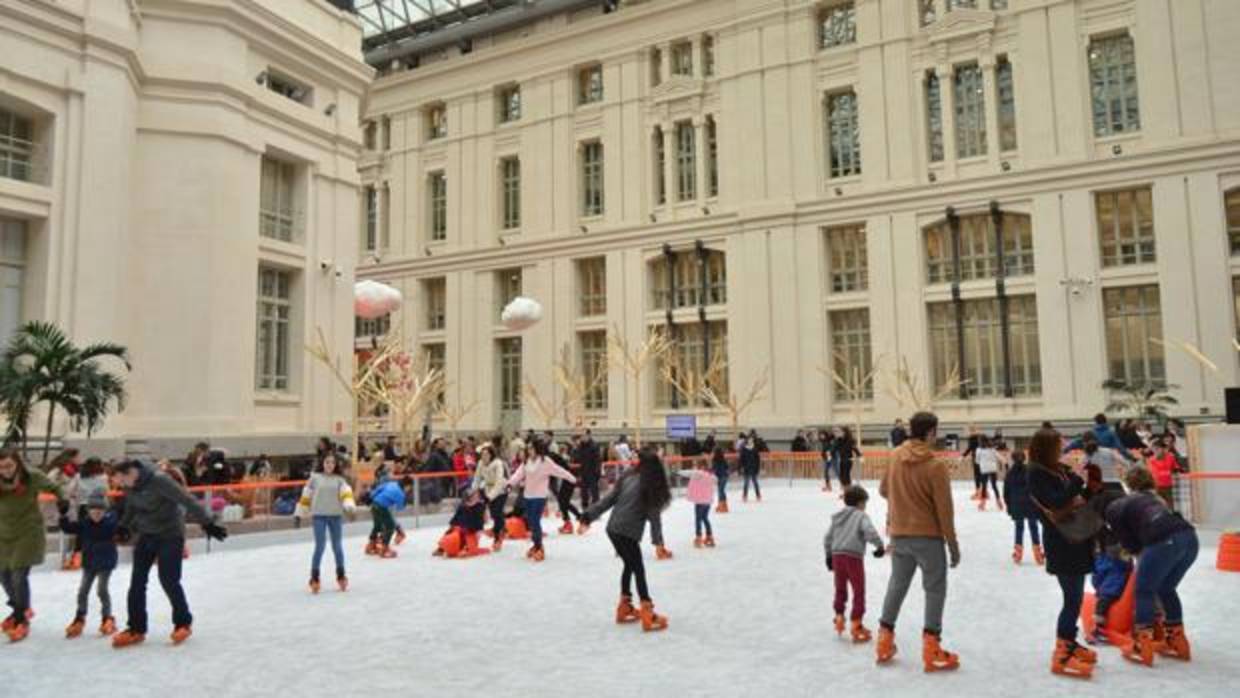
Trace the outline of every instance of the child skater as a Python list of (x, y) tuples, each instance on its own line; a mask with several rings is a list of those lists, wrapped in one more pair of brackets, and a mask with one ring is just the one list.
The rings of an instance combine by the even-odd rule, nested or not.
[(862, 644), (871, 640), (871, 632), (863, 624), (865, 609), (865, 587), (864, 554), (867, 543), (875, 545), (874, 557), (881, 558), (885, 553), (885, 548), (882, 540), (865, 511), (868, 495), (867, 491), (859, 485), (848, 485), (844, 491), (845, 507), (832, 516), (830, 527), (824, 538), (824, 544), (827, 568), (834, 573), (835, 590), (834, 605), (834, 627), (838, 635), (843, 635), (845, 627), (844, 615), (849, 586), (852, 590), (851, 637), (853, 642)]
[(38, 498), (41, 493), (52, 493), (58, 498), (58, 508), (66, 512), (69, 506), (60, 489), (39, 470), (27, 469), (19, 452), (14, 449), (0, 449), (0, 580), (12, 611), (0, 627), (12, 643), (19, 642), (28, 636), (31, 616), (29, 576), (30, 568), (42, 563), (46, 546), (43, 518), (39, 510)]
[[(1095, 590), (1096, 602), (1094, 613), (1094, 631), (1085, 637), (1090, 644), (1101, 644), (1110, 641), (1106, 626), (1108, 612), (1112, 605), (1122, 597), (1133, 567), (1130, 555), (1123, 549), (1114, 533), (1104, 526), (1097, 535), (1093, 570), (1091, 582)], [(1109, 504), (1122, 498), (1124, 492), (1111, 490), (1105, 486), (1101, 466), (1091, 463), (1084, 466), (1086, 477), (1086, 488), (1090, 495), (1088, 506), (1104, 518)]]
[(717, 486), (718, 502), (715, 509), (716, 513), (729, 513), (726, 488), (729, 476), (729, 467), (724, 450), (722, 446), (716, 445), (712, 454), (712, 469), (717, 481)]
[(1028, 525), (1035, 564), (1043, 565), (1045, 560), (1041, 542), (1038, 514), (1030, 498), (1027, 467), (1024, 451), (1018, 451), (1012, 454), (1012, 465), (1004, 478), (1003, 497), (1007, 504), (1007, 511), (1014, 523), (1015, 531), (1015, 543), (1012, 555), (1013, 562), (1018, 565), (1022, 562), (1024, 549), (1023, 544), (1026, 524)]
[(352, 489), (343, 475), (341, 464), (336, 455), (330, 453), (322, 457), (318, 467), (305, 486), (301, 495), (297, 511), (298, 517), (311, 515), (315, 546), (313, 551), (309, 586), (311, 592), (317, 594), (320, 590), (320, 565), (324, 553), (326, 538), (330, 534), (338, 587), (343, 592), (348, 588), (342, 539), (343, 517), (353, 518), (356, 507)]
[(371, 535), (371, 541), (375, 548), (375, 554), (384, 559), (397, 558), (397, 552), (391, 549), (391, 542), (396, 529), (394, 513), (405, 507), (405, 494), (399, 483), (394, 480), (388, 480), (374, 490), (371, 495), (371, 509), (373, 520)]
[(495, 446), (487, 444), (481, 447), (479, 451), (478, 467), (474, 477), (474, 487), (480, 489), (487, 503), (487, 507), (492, 521), (492, 551), (499, 552), (506, 531), (504, 509), (508, 497), (506, 481), (508, 476), (504, 461), (496, 456)]
[(533, 446), (534, 456), (521, 465), (508, 481), (509, 487), (524, 484), (524, 498), (525, 520), (531, 533), (533, 545), (526, 556), (536, 562), (541, 562), (546, 558), (542, 543), (543, 535), (541, 524), (542, 514), (546, 504), (550, 481), (553, 477), (575, 483), (577, 479), (565, 469), (555, 463), (550, 457), (548, 442), (543, 439), (536, 439)]
[(980, 477), (981, 486), (978, 510), (985, 511), (989, 496), (986, 487), (988, 483), (995, 496), (998, 509), (1002, 511), (1004, 507), (1003, 501), (998, 490), (997, 477), (1000, 464), (1000, 456), (993, 441), (985, 435), (981, 435), (979, 439), (979, 445), (974, 455)]
[[(698, 468), (691, 470), (681, 471), (681, 475), (689, 479), (686, 492), (686, 498), (694, 505), (695, 515), (695, 534), (694, 545), (696, 549), (705, 546), (711, 548), (715, 547), (715, 542), (709, 516), (717, 483), (717, 477), (711, 472), (708, 462), (704, 459), (698, 461)], [(705, 529), (705, 537), (702, 536)]]
[(472, 488), (465, 491), (449, 523), (449, 528), (441, 538), (432, 556), (454, 558), (464, 558), (487, 554), (490, 550), (478, 547), (478, 536), (484, 527), (487, 504), (479, 489)]
[(118, 524), (117, 513), (108, 511), (108, 502), (105, 492), (96, 491), (84, 502), (86, 513), (76, 521), (71, 521), (67, 515), (67, 508), (60, 513), (59, 527), (63, 532), (77, 536), (82, 543), (81, 581), (78, 590), (76, 616), (65, 631), (66, 638), (76, 638), (83, 632), (88, 610), (88, 601), (91, 588), (97, 581), (97, 593), (101, 606), (101, 623), (99, 631), (102, 636), (111, 636), (116, 630), (116, 623), (112, 613), (109, 586), (110, 577), (118, 562), (118, 553), (115, 537)]
[[(607, 494), (583, 514), (583, 521), (587, 526), (613, 508), (606, 530), (616, 552), (623, 562), (620, 600), (616, 610), (616, 623), (623, 624), (640, 620), (644, 631), (661, 631), (668, 627), (668, 619), (655, 613), (647, 585), (640, 544), (647, 522), (650, 522), (652, 538), (661, 541), (661, 513), (670, 503), (671, 496), (667, 478), (663, 465), (653, 450), (646, 447), (639, 452), (637, 468), (628, 468)], [(640, 610), (634, 608), (632, 603), (631, 582), (635, 576), (640, 603)]]

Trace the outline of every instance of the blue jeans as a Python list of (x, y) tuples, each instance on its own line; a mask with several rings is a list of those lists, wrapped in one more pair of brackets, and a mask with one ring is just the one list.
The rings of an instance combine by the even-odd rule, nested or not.
[(128, 630), (145, 635), (148, 628), (147, 600), (146, 595), (150, 569), (158, 563), (158, 579), (172, 607), (172, 616), (174, 627), (190, 626), (193, 620), (181, 582), (184, 539), (179, 537), (164, 537), (141, 535), (134, 547), (131, 580), (128, 592)]
[(1056, 575), (1063, 595), (1063, 601), (1057, 624), (1057, 637), (1062, 639), (1075, 640), (1077, 632), (1077, 622), (1083, 600), (1085, 581), (1085, 575), (1069, 574), (1071, 575)]
[(524, 501), (525, 509), (525, 519), (530, 532), (534, 548), (542, 548), (543, 533), (541, 525), (541, 517), (546, 504), (546, 498), (530, 498), (526, 497)]
[(320, 567), (325, 547), (327, 534), (330, 534), (333, 554), (336, 565), (337, 578), (345, 574), (345, 561), (342, 543), (342, 517), (338, 515), (333, 516), (317, 515), (313, 517), (314, 550), (312, 560), (312, 574), (316, 579), (319, 575)]
[(701, 537), (704, 526), (707, 536), (713, 536), (711, 525), (709, 520), (710, 504), (695, 504), (695, 536)]
[(1034, 517), (1028, 517), (1027, 519), (1019, 518), (1014, 520), (1015, 528), (1015, 545), (1023, 545), (1024, 532), (1026, 520), (1028, 523), (1031, 541), (1034, 546), (1041, 546), (1041, 540), (1039, 524), (1038, 519)]
[(1195, 530), (1188, 529), (1177, 533), (1165, 540), (1145, 548), (1139, 556), (1136, 572), (1135, 592), (1136, 600), (1135, 624), (1139, 627), (1150, 626), (1154, 623), (1156, 599), (1161, 601), (1166, 622), (1170, 624), (1180, 624), (1183, 618), (1182, 606), (1176, 588), (1195, 561), (1199, 550), (1199, 543)]

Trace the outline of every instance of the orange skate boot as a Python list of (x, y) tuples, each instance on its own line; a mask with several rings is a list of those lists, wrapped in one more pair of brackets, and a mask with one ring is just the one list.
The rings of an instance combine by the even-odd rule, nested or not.
[(876, 647), (876, 663), (879, 665), (887, 664), (896, 656), (898, 649), (894, 641), (894, 631), (885, 627), (880, 625)]
[(1091, 678), (1094, 665), (1085, 661), (1073, 651), (1078, 647), (1074, 641), (1059, 638), (1052, 656), (1051, 671), (1054, 674), (1077, 678), (1087, 679)]
[(640, 619), (639, 613), (632, 603), (632, 597), (626, 594), (622, 594), (617, 607), (615, 617), (617, 624), (626, 624), (636, 622)]
[(85, 624), (85, 619), (81, 616), (77, 616), (67, 627), (65, 631), (65, 635), (67, 639), (77, 638), (82, 634)]
[(860, 620), (856, 620), (852, 622), (850, 634), (853, 642), (859, 644), (866, 643), (872, 640), (872, 634), (870, 630), (866, 628)]
[(668, 619), (655, 613), (652, 601), (641, 601), (639, 614), (642, 626), (644, 632), (659, 631), (665, 630), (668, 626)]
[(925, 672), (930, 673), (940, 671), (949, 671), (959, 668), (959, 655), (944, 650), (941, 646), (939, 637), (927, 631), (923, 635), (923, 663)]

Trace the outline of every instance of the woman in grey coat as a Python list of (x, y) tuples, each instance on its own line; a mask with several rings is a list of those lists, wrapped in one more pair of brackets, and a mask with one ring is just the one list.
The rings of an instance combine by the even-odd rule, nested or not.
[[(668, 625), (667, 617), (656, 615), (647, 585), (640, 544), (648, 521), (651, 526), (651, 534), (656, 543), (661, 543), (661, 513), (670, 503), (671, 496), (666, 474), (662, 463), (654, 451), (645, 447), (639, 453), (637, 466), (624, 474), (606, 495), (583, 514), (581, 524), (586, 527), (612, 509), (606, 530), (616, 552), (624, 564), (621, 576), (621, 595), (616, 614), (616, 623), (629, 623), (640, 619), (644, 631), (663, 631)], [(635, 576), (641, 609), (635, 609), (632, 603), (631, 583)]]

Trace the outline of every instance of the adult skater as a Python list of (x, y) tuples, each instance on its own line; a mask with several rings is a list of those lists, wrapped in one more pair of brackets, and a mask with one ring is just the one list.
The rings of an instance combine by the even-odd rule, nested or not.
[(539, 563), (546, 558), (542, 543), (543, 534), (541, 524), (541, 519), (550, 487), (550, 479), (553, 477), (575, 483), (576, 479), (572, 474), (551, 459), (548, 441), (536, 438), (533, 445), (534, 456), (521, 465), (509, 480), (508, 485), (512, 487), (524, 484), (524, 496), (525, 518), (527, 525), (530, 530), (533, 544), (526, 556)]
[(68, 503), (59, 487), (40, 471), (27, 468), (19, 452), (14, 449), (1, 449), (0, 454), (0, 580), (12, 611), (0, 626), (11, 642), (19, 642), (28, 636), (31, 613), (29, 575), (31, 568), (42, 563), (46, 546), (43, 517), (39, 509), (38, 498), (41, 493), (52, 493), (58, 500), (57, 507), (67, 509)]
[(851, 475), (854, 461), (854, 457), (859, 458), (863, 455), (857, 446), (857, 442), (850, 428), (846, 426), (841, 428), (841, 434), (834, 442), (833, 447), (838, 465), (838, 471), (842, 489), (847, 489), (852, 483)]
[(502, 542), (506, 532), (504, 510), (508, 498), (506, 481), (508, 477), (504, 461), (496, 456), (496, 447), (492, 444), (484, 444), (479, 451), (479, 464), (474, 477), (474, 487), (480, 489), (486, 501), (492, 524), (493, 551), (499, 551), (502, 547)]
[(716, 513), (728, 513), (727, 492), (727, 485), (729, 474), (729, 466), (722, 446), (716, 445), (712, 451), (712, 470), (716, 478), (717, 486), (718, 502), (716, 506)]
[(1047, 572), (1057, 578), (1062, 594), (1062, 603), (1056, 630), (1057, 640), (1051, 663), (1051, 673), (1081, 678), (1090, 678), (1097, 659), (1096, 653), (1076, 643), (1077, 621), (1083, 599), (1085, 579), (1094, 569), (1094, 541), (1071, 542), (1056, 527), (1056, 512), (1065, 512), (1080, 506), (1087, 494), (1084, 480), (1059, 460), (1062, 453), (1062, 438), (1056, 430), (1041, 429), (1032, 436), (1028, 449), (1030, 463), (1028, 477), (1031, 501), (1040, 514), (1043, 525), (1043, 537)]
[(759, 480), (761, 461), (757, 443), (756, 432), (752, 432), (747, 438), (744, 434), (737, 437), (738, 461), (743, 480), (742, 502), (747, 502), (750, 484), (752, 483), (757, 502), (762, 502)]
[(587, 508), (600, 499), (601, 460), (598, 445), (593, 439), (591, 430), (587, 429), (577, 444), (573, 458), (580, 466), (581, 483), (580, 484), (582, 509)]
[(352, 488), (345, 478), (337, 456), (329, 453), (322, 458), (317, 468), (303, 489), (297, 509), (297, 516), (311, 516), (314, 540), (309, 587), (311, 592), (317, 594), (320, 590), (320, 567), (326, 544), (326, 538), (330, 535), (338, 588), (345, 592), (348, 587), (342, 539), (343, 517), (347, 515), (352, 518), (356, 509)]
[(925, 615), (922, 656), (925, 671), (953, 670), (959, 667), (959, 656), (945, 650), (940, 645), (943, 611), (946, 597), (948, 561), (944, 546), (950, 553), (950, 565), (953, 569), (960, 563), (960, 553), (955, 531), (951, 487), (948, 465), (936, 456), (933, 449), (937, 441), (938, 418), (930, 412), (918, 412), (910, 419), (910, 439), (894, 451), (891, 464), (880, 482), (880, 495), (888, 500), (888, 522), (892, 571), (883, 606), (876, 652), (879, 665), (890, 662), (897, 652), (894, 635), (897, 618), (915, 572), (920, 569), (925, 593)]
[[(608, 522), (606, 530), (616, 552), (623, 562), (620, 584), (621, 594), (616, 611), (616, 622), (622, 624), (640, 620), (644, 631), (661, 631), (668, 627), (668, 619), (655, 613), (647, 584), (640, 543), (644, 534), (646, 523), (650, 522), (652, 539), (661, 544), (661, 512), (670, 504), (671, 496), (666, 474), (662, 463), (653, 450), (647, 447), (640, 450), (637, 467), (628, 469), (602, 499), (583, 514), (583, 522), (587, 527), (609, 510), (613, 510)], [(633, 608), (631, 583), (635, 577), (641, 610)]]
[[(1152, 667), (1154, 651), (1168, 657), (1189, 661), (1191, 657), (1190, 646), (1183, 628), (1183, 611), (1177, 588), (1199, 553), (1199, 542), (1195, 529), (1177, 513), (1171, 510), (1155, 492), (1155, 479), (1147, 469), (1137, 467), (1127, 472), (1125, 482), (1131, 494), (1109, 505), (1106, 510), (1106, 519), (1124, 548), (1138, 557), (1135, 590), (1135, 621), (1132, 641), (1123, 647), (1124, 658)], [(1155, 600), (1161, 601), (1165, 619), (1161, 624), (1155, 614)], [(1158, 635), (1165, 637), (1164, 643), (1155, 642)]]
[(122, 648), (143, 642), (148, 629), (146, 589), (151, 567), (157, 564), (159, 581), (172, 606), (174, 630), (171, 636), (172, 644), (180, 644), (191, 636), (193, 619), (181, 582), (183, 549), (185, 544), (185, 517), (200, 525), (207, 536), (222, 541), (227, 537), (227, 530), (215, 523), (207, 510), (169, 476), (135, 460), (125, 460), (114, 467), (117, 479), (126, 492), (124, 512), (120, 527), (137, 538), (133, 551), (132, 575), (128, 595), (128, 616), (127, 629), (113, 637), (113, 647)]

